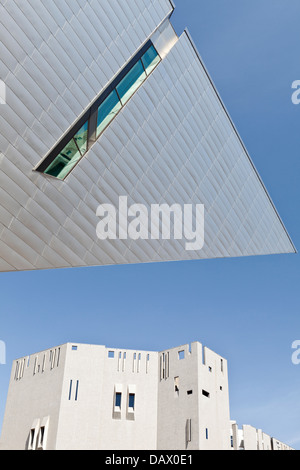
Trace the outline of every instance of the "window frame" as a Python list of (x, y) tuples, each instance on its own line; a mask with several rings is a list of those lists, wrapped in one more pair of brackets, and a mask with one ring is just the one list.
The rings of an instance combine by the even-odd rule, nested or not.
[[(33, 170), (43, 174), (47, 177), (53, 178), (59, 181), (64, 181), (86, 154), (92, 146), (100, 137), (114, 119), (112, 119), (99, 135), (97, 135), (97, 131), (98, 111), (100, 107), (113, 91), (117, 89), (117, 87), (126, 76), (137, 64), (140, 60), (146, 75), (145, 79), (136, 90), (136, 92), (147, 79), (159, 64), (162, 59), (159, 53), (151, 40), (148, 40), (142, 48), (137, 53), (120, 72), (116, 78), (112, 81), (100, 95), (91, 105), (88, 110), (84, 113), (72, 127), (38, 165)], [(87, 138), (87, 150), (76, 162), (72, 168), (65, 174), (63, 178), (46, 173), (47, 169), (51, 166), (70, 142), (75, 139), (76, 134), (81, 130), (86, 123), (88, 123)], [(158, 63), (150, 73), (147, 73), (142, 58), (153, 46), (159, 59)], [(120, 112), (133, 95), (131, 95), (128, 101), (124, 105), (120, 99), (121, 106)], [(79, 148), (78, 146), (79, 153), (81, 153)]]

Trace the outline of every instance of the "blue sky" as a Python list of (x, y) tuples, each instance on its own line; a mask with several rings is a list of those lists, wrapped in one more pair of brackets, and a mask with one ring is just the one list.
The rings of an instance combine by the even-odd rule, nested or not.
[[(0, 428), (2, 423), (12, 360), (66, 342), (102, 344), (112, 347), (152, 350), (162, 350), (197, 340), (228, 359), (231, 409), (231, 417), (241, 424), (251, 424), (300, 449), (300, 366), (292, 365), (292, 341), (300, 339), (299, 290), (300, 255), (281, 255), (265, 257), (81, 269), (0, 275), (1, 289), (1, 307), (0, 340), (5, 341), (7, 350), (7, 366), (0, 366)], [(177, 0), (173, 23), (178, 33), (188, 28), (207, 68), (297, 248), (300, 246), (299, 190), (300, 106), (292, 105), (292, 82), (300, 79), (300, 56), (298, 52), (300, 3), (296, 0), (264, 0), (200, 0)]]

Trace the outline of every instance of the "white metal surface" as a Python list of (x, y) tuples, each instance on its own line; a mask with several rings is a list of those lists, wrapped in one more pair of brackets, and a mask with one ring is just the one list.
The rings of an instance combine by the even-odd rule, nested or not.
[[(95, 98), (173, 10), (168, 0), (86, 1), (6, 0), (0, 7), (0, 39), (3, 44), (0, 61), (0, 77), (7, 86), (7, 104), (0, 107), (0, 271), (43, 269), (85, 266), (255, 255), (295, 252), (294, 247), (251, 162), (186, 32), (182, 36), (157, 68), (64, 182), (39, 174), (33, 170), (69, 129)], [(184, 240), (115, 240), (99, 241), (96, 235), (97, 218), (96, 211), (99, 204), (108, 203), (118, 205), (119, 196), (129, 196), (129, 203), (205, 204), (205, 247), (199, 252), (186, 252)]]

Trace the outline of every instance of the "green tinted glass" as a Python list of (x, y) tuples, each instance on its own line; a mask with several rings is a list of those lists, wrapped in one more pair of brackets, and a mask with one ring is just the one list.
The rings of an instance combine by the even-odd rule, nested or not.
[(115, 89), (105, 100), (100, 106), (98, 110), (97, 133), (97, 137), (102, 133), (107, 126), (113, 119), (123, 106), (121, 104)]
[(87, 152), (88, 132), (88, 120), (83, 126), (76, 134), (74, 137), (81, 154), (83, 155)]
[(146, 78), (146, 74), (142, 64), (139, 60), (132, 68), (120, 83), (117, 87), (117, 91), (120, 97), (123, 106), (130, 98), (143, 82)]
[[(131, 67), (128, 72), (128, 65), (125, 71), (121, 72), (119, 78), (114, 79), (113, 91), (101, 102), (101, 96), (97, 101), (99, 107), (97, 113), (97, 117), (93, 114), (91, 119), (91, 109), (87, 113), (89, 116), (86, 122), (59, 154), (54, 151), (46, 159), (41, 165), (42, 169), (38, 170), (60, 179), (64, 179), (89, 149), (93, 141), (98, 138), (136, 91), (147, 78), (147, 77), (159, 63), (161, 59), (153, 45), (143, 54), (140, 52), (136, 62)], [(89, 135), (92, 137), (89, 143)], [(44, 169), (48, 164), (48, 168)]]
[(145, 68), (147, 75), (149, 75), (159, 63), (161, 59), (154, 47), (153, 46), (148, 49), (148, 51), (143, 55), (142, 60), (143, 64)]
[(78, 149), (78, 148), (73, 138), (51, 164), (46, 170), (45, 173), (60, 179), (64, 179), (71, 170), (79, 160), (82, 156)]

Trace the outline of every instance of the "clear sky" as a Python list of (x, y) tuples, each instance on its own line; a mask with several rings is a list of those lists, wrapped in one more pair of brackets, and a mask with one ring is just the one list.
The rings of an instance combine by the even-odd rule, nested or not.
[[(81, 342), (119, 348), (161, 350), (198, 340), (229, 360), (231, 417), (241, 424), (251, 424), (300, 450), (300, 367), (291, 362), (293, 341), (300, 339), (299, 284), (300, 255), (281, 255), (265, 257), (112, 267), (6, 274), (0, 274), (1, 306), (0, 340), (5, 341), (7, 350), (7, 365), (0, 366), (0, 428), (2, 423), (12, 360), (67, 342)], [(300, 105), (292, 105), (292, 82), (300, 79), (299, 24), (300, 0), (177, 0), (173, 23), (178, 34), (188, 27), (207, 68), (298, 250), (300, 245), (299, 198)]]

